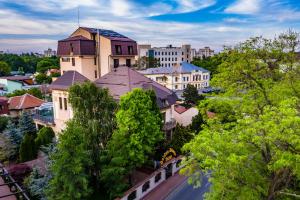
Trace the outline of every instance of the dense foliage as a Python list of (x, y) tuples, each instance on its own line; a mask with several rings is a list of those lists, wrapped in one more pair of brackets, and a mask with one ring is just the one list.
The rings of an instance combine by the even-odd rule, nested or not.
[(38, 131), (37, 136), (35, 140), (35, 144), (37, 149), (38, 149), (42, 146), (46, 146), (52, 143), (53, 141), (54, 136), (55, 138), (55, 134), (52, 128), (50, 127), (44, 127), (42, 128)]
[(182, 96), (184, 100), (184, 104), (187, 106), (191, 106), (196, 104), (199, 101), (204, 99), (204, 96), (200, 95), (199, 94), (197, 89), (194, 85), (188, 84), (187, 83), (187, 87), (183, 90), (183, 92)]
[(20, 162), (24, 162), (32, 160), (37, 157), (37, 148), (36, 150), (35, 142), (36, 134), (30, 133), (26, 133), (21, 143), (19, 151), (19, 156)]
[(89, 172), (92, 165), (91, 151), (87, 148), (87, 144), (84, 142), (86, 138), (84, 137), (88, 134), (88, 130), (85, 127), (81, 126), (73, 120), (72, 120), (67, 123), (66, 128), (59, 138), (59, 142), (57, 146), (57, 151), (50, 157), (53, 162), (51, 168), (51, 172), (53, 176), (49, 183), (48, 188), (46, 193), (48, 200), (61, 200), (70, 199), (75, 200), (86, 199), (91, 193), (93, 189), (92, 185), (90, 185), (91, 174)]
[[(117, 123), (117, 128), (114, 132), (108, 146), (108, 151), (111, 158), (110, 162), (103, 170), (103, 179), (111, 196), (109, 197), (113, 198), (121, 194), (131, 183), (130, 175), (135, 168), (142, 166), (153, 152), (154, 149), (158, 142), (162, 140), (164, 135), (161, 131), (161, 119), (159, 110), (157, 108), (153, 108), (154, 104), (153, 99), (151, 97), (150, 93), (141, 89), (134, 89), (134, 90), (121, 97), (119, 110), (116, 115)], [(125, 179), (128, 175), (130, 179)], [(114, 184), (114, 188), (110, 186)]]
[(36, 97), (40, 99), (43, 99), (43, 95), (40, 89), (38, 88), (31, 88), (27, 90), (23, 89), (24, 90), (16, 90), (13, 92), (6, 95), (7, 97), (20, 96), (21, 96), (27, 93)]
[(6, 62), (12, 71), (20, 71), (26, 73), (33, 73), (37, 71), (46, 71), (47, 69), (54, 68), (58, 68), (59, 64), (59, 59), (56, 57), (39, 57), (32, 53), (30, 54), (23, 54), (19, 55), (15, 54), (1, 54), (0, 57), (0, 61)]
[(0, 116), (0, 133), (1, 133), (6, 129), (9, 119), (8, 117), (4, 116)]
[(5, 62), (4, 61), (0, 61), (0, 76), (6, 76), (10, 74), (11, 70), (10, 66)]
[(193, 64), (200, 67), (204, 68), (210, 71), (211, 73), (211, 77), (218, 73), (218, 66), (226, 59), (227, 55), (226, 53), (221, 53), (214, 55), (214, 56), (202, 58), (194, 58), (192, 62), (192, 64)]
[(194, 136), (194, 135), (190, 129), (189, 127), (185, 127), (181, 125), (177, 124), (173, 133), (172, 138), (170, 145), (174, 150), (180, 154), (182, 153), (182, 150), (181, 150), (184, 144), (188, 143)]
[[(206, 199), (292, 199), (300, 195), (300, 170), (299, 166), (300, 146), (300, 138), (299, 134), (300, 126), (299, 100), (300, 96), (300, 67), (299, 62), (296, 58), (295, 50), (299, 48), (299, 38), (297, 33), (289, 32), (271, 40), (259, 37), (250, 39), (228, 52), (226, 58), (218, 68), (219, 73), (214, 76), (213, 84), (224, 89), (225, 93), (218, 96), (218, 101), (213, 100), (207, 105), (207, 109), (218, 108), (222, 111), (220, 115), (207, 120), (203, 130), (189, 143), (184, 146), (185, 151), (192, 152), (186, 163), (183, 173), (192, 175), (200, 170), (211, 174), (210, 180), (212, 183), (211, 192), (206, 195)], [(200, 184), (197, 178), (192, 179), (196, 184)], [(225, 108), (230, 104), (231, 108)]]

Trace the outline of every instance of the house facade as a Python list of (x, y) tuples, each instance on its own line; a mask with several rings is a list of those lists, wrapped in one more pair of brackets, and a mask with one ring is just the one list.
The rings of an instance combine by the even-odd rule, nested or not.
[(83, 27), (80, 27), (66, 39), (58, 41), (58, 47), (57, 54), (60, 58), (61, 74), (70, 70), (74, 70), (93, 81), (110, 72), (115, 68), (119, 66), (126, 66), (131, 67), (135, 60), (134, 58), (137, 54), (137, 42), (125, 36), (110, 30), (99, 29)]
[(44, 102), (44, 101), (36, 97), (26, 93), (25, 95), (19, 96), (10, 97), (8, 101), (9, 115), (12, 117), (17, 117), (21, 115), (24, 111), (32, 113), (35, 108), (41, 106)]
[(139, 72), (141, 73), (152, 80), (155, 81), (171, 90), (177, 91), (184, 90), (187, 86), (189, 84), (194, 85), (197, 89), (201, 89), (209, 87), (210, 76), (210, 72), (204, 68), (198, 67), (189, 63), (185, 62), (183, 62), (181, 66), (172, 67), (168, 68), (164, 67), (153, 68), (149, 68)]

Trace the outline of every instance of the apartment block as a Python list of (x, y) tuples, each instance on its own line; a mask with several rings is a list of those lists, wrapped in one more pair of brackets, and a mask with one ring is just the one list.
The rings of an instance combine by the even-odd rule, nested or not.
[(61, 73), (71, 70), (75, 70), (84, 76), (93, 81), (102, 76), (110, 72), (115, 68), (122, 66), (126, 66), (130, 67), (134, 62), (134, 59), (137, 54), (137, 42), (123, 35), (111, 30), (100, 29), (83, 27), (79, 27), (76, 31), (71, 34), (68, 38), (58, 41), (58, 47), (57, 54), (60, 58)]
[(192, 60), (192, 52), (191, 45), (187, 44), (188, 45), (183, 45), (180, 47), (174, 47), (171, 45), (166, 46), (168, 47), (151, 47), (151, 45), (139, 45), (138, 48), (139, 58), (144, 57), (152, 57), (158, 60), (160, 64), (161, 67), (166, 67), (179, 66), (184, 62), (188, 62), (189, 64)]

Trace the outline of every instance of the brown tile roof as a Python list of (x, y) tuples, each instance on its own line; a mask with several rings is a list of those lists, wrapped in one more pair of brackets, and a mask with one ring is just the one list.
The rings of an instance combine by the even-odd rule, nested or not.
[(168, 107), (176, 102), (177, 98), (176, 94), (172, 91), (165, 87), (155, 82), (134, 70), (130, 68), (126, 67), (118, 67), (111, 72), (101, 77), (95, 81), (96, 85), (104, 88), (108, 88), (110, 92), (114, 99), (119, 100), (121, 96), (125, 94), (135, 88), (149, 89), (153, 89), (155, 91), (157, 98), (157, 102), (160, 108)]
[(44, 103), (44, 101), (38, 98), (26, 93), (27, 94), (25, 94), (21, 96), (17, 96), (9, 98), (9, 102), (8, 100), (9, 106), (9, 110), (19, 110), (31, 108), (38, 107), (42, 104)]
[(175, 105), (174, 109), (177, 113), (181, 114), (188, 110), (189, 109), (181, 105)]
[(76, 83), (82, 83), (89, 80), (89, 79), (84, 76), (78, 72), (76, 71), (67, 71), (61, 76), (56, 79), (49, 87), (50, 89), (55, 90), (68, 90), (68, 88)]

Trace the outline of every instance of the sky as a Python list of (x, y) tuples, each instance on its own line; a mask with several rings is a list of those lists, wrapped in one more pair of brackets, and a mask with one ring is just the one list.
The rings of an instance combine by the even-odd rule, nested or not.
[(184, 44), (190, 44), (197, 49), (205, 46), (209, 46), (217, 51), (221, 50), (224, 45), (232, 46), (251, 37), (260, 36), (271, 38), (290, 29), (300, 32), (300, 0), (39, 0), (38, 0), (0, 0), (0, 51), (7, 51), (16, 53), (27, 52), (41, 52), (49, 47), (55, 49), (57, 48), (57, 41), (67, 37), (79, 26), (110, 29), (134, 39), (140, 44), (151, 44), (155, 46), (165, 46), (169, 44), (180, 46)]

